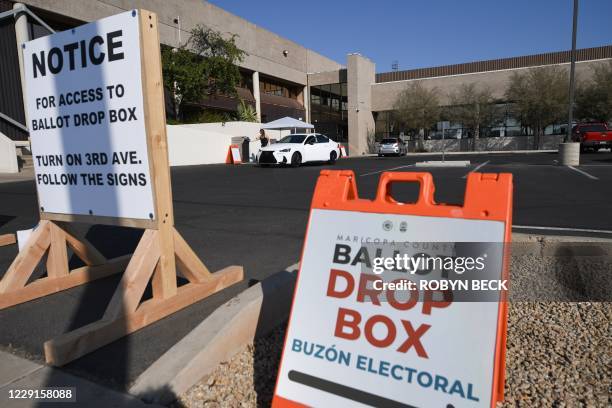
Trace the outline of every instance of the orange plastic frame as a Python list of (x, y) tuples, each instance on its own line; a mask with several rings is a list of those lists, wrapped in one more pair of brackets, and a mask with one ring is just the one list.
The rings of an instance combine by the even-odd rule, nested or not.
[(338, 158), (344, 158), (348, 157), (348, 154), (346, 152), (346, 147), (344, 146), (345, 145), (339, 144), (340, 150), (340, 157)]
[(235, 148), (239, 149), (239, 146), (236, 144), (231, 144), (228, 149), (227, 156), (226, 154), (226, 159), (225, 163), (228, 164), (241, 164), (242, 162), (242, 158), (238, 161), (234, 161), (232, 153), (232, 149)]
[[(383, 172), (380, 177), (375, 200), (359, 199), (354, 172), (350, 170), (322, 170), (318, 179), (310, 208), (356, 212), (397, 214), (481, 220), (500, 221), (505, 224), (504, 240), (506, 244), (511, 242), (513, 186), (512, 173), (470, 173), (467, 178), (464, 205), (460, 206), (435, 203), (434, 198), (435, 187), (431, 173), (419, 172)], [(504, 401), (506, 343), (507, 339), (507, 319), (508, 313), (507, 294), (502, 292), (498, 316), (491, 404), (492, 408), (496, 406), (496, 401)], [(415, 203), (399, 203), (391, 196), (392, 184), (398, 182), (416, 182), (420, 184), (419, 196)], [(272, 408), (289, 408), (306, 407), (306, 405), (278, 396), (276, 392), (279, 380), (278, 375), (272, 404)], [(509, 246), (505, 245), (503, 262), (502, 279), (508, 279), (509, 255)], [(279, 369), (280, 374), (284, 356), (284, 351), (287, 339), (286, 334)], [(307, 227), (302, 253), (308, 238), (310, 223)], [(298, 289), (296, 283), (293, 300)], [(291, 326), (291, 313), (288, 326)], [(300, 266), (297, 282), (299, 283)]]

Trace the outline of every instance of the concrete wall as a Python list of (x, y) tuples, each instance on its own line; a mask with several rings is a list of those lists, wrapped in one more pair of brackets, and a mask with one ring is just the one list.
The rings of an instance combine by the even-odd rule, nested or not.
[(191, 125), (167, 125), (168, 146), (170, 166), (179, 166), (204, 164), (225, 163), (226, 156), (231, 142), (232, 135), (215, 132), (199, 130)]
[[(258, 137), (261, 124), (257, 123), (236, 121), (235, 122), (191, 124), (185, 125), (167, 125), (168, 145), (170, 165), (177, 166), (225, 163), (229, 146), (236, 142), (236, 138), (246, 137), (250, 138), (249, 149), (249, 158), (243, 157), (243, 162), (254, 162), (261, 145), (260, 141), (255, 139)], [(266, 134), (272, 143), (291, 132), (287, 130), (281, 131), (267, 130)]]
[[(178, 45), (178, 26), (173, 20), (180, 17), (181, 31), (180, 37), (183, 42), (189, 37), (189, 31), (199, 23), (224, 33), (238, 34), (237, 45), (249, 54), (241, 65), (243, 67), (300, 84), (306, 85), (306, 72), (330, 71), (341, 68), (340, 64), (332, 60), (232, 14), (212, 4), (199, 0), (178, 0), (174, 1), (160, 0), (89, 0), (85, 2), (70, 0), (23, 0), (26, 5), (87, 22), (135, 8), (141, 8), (156, 12), (160, 21), (160, 39), (162, 43), (172, 46)], [(289, 52), (286, 57), (282, 54), (285, 50)]]
[(0, 132), (0, 173), (18, 173), (19, 171), (16, 148), (15, 142)]
[(313, 73), (308, 74), (308, 85), (313, 86), (346, 82), (346, 77), (347, 73), (345, 69), (337, 70), (321, 72)]
[(375, 129), (375, 125), (372, 110), (372, 86), (375, 81), (375, 64), (368, 59), (358, 54), (349, 54), (347, 60), (347, 78), (348, 82), (347, 86), (348, 106), (348, 136), (349, 154), (353, 156), (369, 153), (371, 149), (369, 145), (368, 136), (369, 132), (373, 135)]
[(248, 137), (251, 139), (255, 139), (259, 134), (261, 123), (250, 122), (232, 121), (233, 122), (209, 123), (205, 123), (185, 125), (192, 129), (199, 131), (219, 133), (232, 136), (233, 137)]
[[(525, 150), (533, 150), (533, 136), (520, 136), (516, 137), (506, 137), (484, 138), (479, 139), (477, 145), (476, 151), (502, 151)], [(443, 150), (448, 152), (473, 151), (473, 139), (451, 139), (449, 140), (426, 140), (424, 143), (425, 150), (429, 152), (440, 152)], [(555, 150), (563, 140), (564, 135), (543, 135), (540, 141), (540, 150)], [(409, 151), (415, 151), (416, 142), (410, 141), (408, 144)]]
[(329, 71), (342, 69), (343, 65), (310, 49), (306, 49), (307, 54), (307, 71), (308, 73)]
[[(391, 82), (374, 84), (372, 87), (372, 111), (384, 111), (393, 110), (395, 102), (401, 91), (414, 81), (421, 81), (426, 88), (436, 88), (440, 89), (441, 104), (448, 104), (448, 94), (456, 90), (459, 85), (466, 83), (476, 83), (482, 86), (489, 86), (493, 92), (494, 97), (498, 99), (503, 99), (508, 82), (513, 72), (518, 72), (531, 68), (521, 68), (519, 69), (496, 71), (429, 78), (413, 80)], [(591, 74), (593, 66), (607, 63), (610, 59), (576, 62), (576, 74), (579, 80), (588, 78)], [(569, 68), (569, 64), (559, 64), (558, 66)]]

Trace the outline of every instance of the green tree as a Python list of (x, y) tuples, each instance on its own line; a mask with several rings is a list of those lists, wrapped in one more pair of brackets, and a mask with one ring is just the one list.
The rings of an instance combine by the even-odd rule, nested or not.
[(530, 126), (534, 131), (534, 149), (539, 149), (541, 137), (546, 126), (563, 121), (567, 116), (569, 84), (568, 74), (565, 69), (557, 67), (548, 67), (530, 69), (522, 73), (514, 72), (511, 77), (506, 92), (506, 100), (513, 102), (514, 114), (520, 116), (522, 126)]
[(239, 121), (252, 122), (257, 122), (257, 113), (254, 107), (245, 102), (242, 98), (237, 106), (237, 117)]
[(199, 25), (191, 30), (189, 40), (178, 48), (163, 47), (162, 52), (162, 62), (164, 86), (172, 95), (170, 102), (172, 106), (175, 119), (179, 119), (184, 103), (198, 103), (206, 96), (217, 94), (236, 95), (236, 88), (239, 84), (241, 79), (237, 64), (243, 60), (246, 53), (236, 46), (237, 35), (233, 34), (226, 38), (219, 32)]
[(395, 112), (395, 118), (408, 128), (419, 132), (419, 144), (418, 149), (422, 150), (424, 146), (424, 138), (429, 129), (439, 121), (440, 111), (440, 104), (437, 88), (426, 88), (419, 82), (413, 82), (399, 94), (394, 104)]
[(577, 90), (575, 105), (575, 114), (577, 119), (584, 121), (594, 121), (607, 122), (612, 120), (612, 60), (606, 64), (594, 65), (591, 79), (581, 83)]
[(450, 106), (447, 112), (448, 117), (452, 122), (461, 123), (463, 127), (473, 131), (473, 149), (476, 150), (478, 141), (480, 136), (480, 128), (488, 126), (492, 124), (498, 119), (497, 115), (497, 111), (491, 89), (485, 86), (479, 86), (474, 83), (463, 83), (456, 90), (449, 95)]

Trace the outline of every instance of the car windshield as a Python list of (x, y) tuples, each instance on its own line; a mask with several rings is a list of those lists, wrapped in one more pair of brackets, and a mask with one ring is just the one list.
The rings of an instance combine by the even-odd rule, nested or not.
[(602, 132), (606, 130), (604, 126), (602, 125), (589, 125), (587, 126), (582, 126), (578, 129), (581, 131), (584, 132)]
[(386, 138), (388, 139), (383, 139), (381, 142), (381, 144), (392, 144), (397, 143), (397, 139), (392, 139)]
[(289, 135), (285, 137), (281, 139), (280, 139), (279, 143), (303, 143), (306, 137), (306, 135)]

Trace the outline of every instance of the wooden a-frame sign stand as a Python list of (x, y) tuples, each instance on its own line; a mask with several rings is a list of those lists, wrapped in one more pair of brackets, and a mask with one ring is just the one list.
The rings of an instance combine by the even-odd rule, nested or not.
[[(117, 339), (140, 329), (243, 279), (243, 267), (231, 266), (212, 274), (174, 227), (173, 209), (167, 146), (164, 101), (157, 16), (152, 12), (140, 10), (139, 17), (145, 121), (150, 169), (157, 217), (153, 220), (146, 220), (48, 213), (40, 211), (41, 221), (30, 237), (25, 246), (12, 263), (0, 282), (0, 310), (120, 272), (125, 272), (101, 320), (92, 323), (48, 341), (44, 345), (46, 362), (52, 365), (61, 366)], [(72, 221), (144, 228), (144, 233), (133, 255), (107, 260), (87, 240), (77, 238), (69, 226)], [(67, 245), (87, 266), (69, 271)], [(47, 276), (36, 279), (33, 275), (36, 267), (47, 251)], [(177, 269), (190, 282), (177, 288)], [(152, 298), (142, 302), (143, 295), (150, 281), (152, 286)]]

